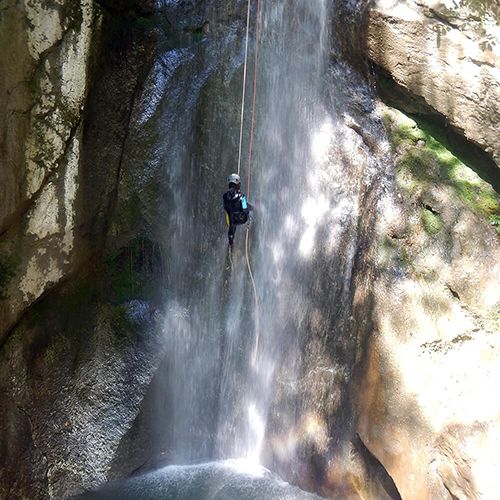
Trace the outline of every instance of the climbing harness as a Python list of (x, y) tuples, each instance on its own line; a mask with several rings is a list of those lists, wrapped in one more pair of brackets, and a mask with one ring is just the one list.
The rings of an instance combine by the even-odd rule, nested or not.
[[(257, 71), (259, 52), (260, 18), (260, 0), (257, 0), (256, 25), (255, 40), (254, 63), (253, 88), (251, 119), (247, 172), (247, 196), (250, 197), (252, 155), (254, 132), (256, 102), (257, 80)], [(249, 226), (247, 224), (245, 242), (245, 257), (249, 275), (251, 280), (254, 298), (255, 310), (255, 343), (252, 355), (252, 366), (256, 365), (260, 337), (259, 316), (259, 306), (257, 290), (255, 281), (251, 266), (249, 248)], [(251, 1), (247, 1), (247, 16), (245, 49), (243, 79), (242, 98), (240, 120), (239, 152), (238, 157), (238, 176), (241, 172), (241, 162), (243, 135), (244, 114), (245, 110), (246, 85), (248, 62), (248, 53)]]

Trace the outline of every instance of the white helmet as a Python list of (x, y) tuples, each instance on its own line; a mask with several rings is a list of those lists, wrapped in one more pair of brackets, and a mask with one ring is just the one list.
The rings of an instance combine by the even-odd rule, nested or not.
[(241, 179), (239, 175), (235, 173), (232, 173), (228, 178), (228, 184), (233, 184), (237, 185), (241, 184)]

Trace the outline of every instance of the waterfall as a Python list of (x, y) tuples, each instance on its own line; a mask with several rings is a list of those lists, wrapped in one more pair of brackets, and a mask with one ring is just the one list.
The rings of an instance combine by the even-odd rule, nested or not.
[[(326, 1), (303, 1), (265, 3), (262, 13), (262, 31), (258, 72), (258, 98), (250, 199), (257, 204), (255, 227), (250, 230), (252, 241), (250, 259), (254, 270), (258, 297), (257, 304), (252, 301), (252, 289), (243, 259), (243, 230), (240, 234), (240, 249), (236, 256), (236, 272), (245, 276), (232, 282), (226, 327), (232, 345), (224, 356), (218, 442), (223, 455), (234, 450), (241, 456), (258, 461), (264, 437), (269, 408), (274, 391), (276, 370), (287, 359), (287, 383), (295, 386), (300, 360), (300, 335), (308, 313), (306, 296), (301, 275), (310, 260), (316, 237), (330, 208), (328, 174), (324, 169), (332, 120), (324, 103), (328, 48), (328, 19)], [(236, 359), (232, 353), (241, 345), (247, 346), (243, 359)], [(242, 393), (241, 382), (234, 386), (235, 373), (245, 372)], [(252, 350), (257, 334), (259, 338), (257, 357), (252, 360)], [(248, 167), (244, 162), (242, 186), (247, 186)], [(240, 299), (246, 299), (247, 314), (242, 314)]]
[[(318, 377), (310, 372), (312, 358), (323, 383), (335, 385), (336, 376), (346, 377), (350, 359), (344, 348), (350, 331), (352, 269), (357, 241), (360, 192), (379, 168), (375, 160), (356, 161), (364, 141), (350, 124), (353, 114), (370, 115), (371, 94), (346, 65), (332, 60), (331, 0), (277, 0), (262, 3), (260, 53), (254, 147), (249, 200), (257, 206), (249, 232), (249, 258), (255, 278), (257, 298), (254, 294), (246, 264), (245, 227), (237, 230), (231, 267), (222, 204), (227, 176), (237, 168), (244, 31), (239, 20), (224, 30), (174, 48), (167, 44), (157, 60), (135, 108), (133, 122), (138, 124), (130, 144), (146, 142), (150, 156), (144, 159), (146, 173), (154, 170), (163, 200), (158, 208), (162, 221), (157, 230), (166, 252), (164, 314), (167, 355), (164, 388), (167, 395), (168, 420), (158, 424), (168, 436), (168, 461), (177, 464), (242, 457), (259, 464), (266, 457), (294, 454), (299, 443), (298, 428), (316, 419), (314, 396)], [(250, 96), (244, 126), (242, 185), (246, 191)], [(250, 57), (247, 97), (252, 95), (253, 62)]]

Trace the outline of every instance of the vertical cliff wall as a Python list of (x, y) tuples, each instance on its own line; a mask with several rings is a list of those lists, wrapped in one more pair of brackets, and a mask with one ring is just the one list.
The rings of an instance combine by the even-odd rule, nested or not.
[(495, 495), (491, 478), (498, 473), (498, 456), (492, 445), (498, 434), (498, 404), (487, 393), (488, 380), (497, 376), (498, 354), (499, 253), (498, 218), (500, 209), (498, 191), (498, 60), (494, 49), (498, 44), (498, 9), (491, 2), (373, 2), (365, 11), (363, 34), (357, 48), (366, 54), (376, 90), (387, 104), (379, 106), (392, 147), (395, 179), (395, 206), (378, 214), (379, 245), (372, 263), (376, 272), (368, 288), (371, 299), (371, 331), (358, 366), (359, 382), (353, 385), (358, 415), (358, 432), (365, 445), (385, 466), (403, 498), (486, 498)]
[(391, 76), (395, 83), (408, 91), (436, 114), (444, 117), (446, 124), (456, 130), (469, 141), (480, 146), (498, 165), (500, 161), (498, 155), (500, 147), (496, 130), (500, 119), (499, 96), (500, 63), (498, 57), (498, 6), (493, 2), (468, 2), (426, 1), (418, 4), (407, 2), (374, 2), (367, 15), (367, 55), (372, 62)]
[[(166, 351), (162, 313), (165, 302), (165, 266), (169, 266), (170, 239), (165, 239), (165, 227), (174, 199), (165, 195), (170, 174), (168, 168), (158, 168), (148, 135), (156, 126), (142, 127), (155, 109), (155, 93), (162, 92), (160, 75), (168, 73), (170, 61), (160, 56), (194, 46), (195, 58), (187, 56), (183, 74), (203, 75), (209, 52), (200, 44), (209, 28), (216, 42), (224, 33), (241, 29), (240, 6), (211, 2), (196, 5), (149, 2), (47, 2), (40, 4), (9, 2), (0, 12), (2, 47), (11, 44), (10, 33), (18, 33), (12, 52), (2, 51), (1, 103), (8, 122), (2, 125), (2, 173), (6, 204), (2, 203), (1, 266), (1, 360), (2, 426), (0, 483), (2, 494), (42, 498), (63, 498), (129, 473), (146, 462), (157, 449), (151, 425), (132, 428), (146, 391)], [(188, 133), (202, 132), (193, 108), (186, 121)], [(214, 43), (210, 57), (215, 61), (219, 45)], [(161, 130), (161, 140), (170, 134)]]
[[(110, 217), (117, 199), (121, 156), (137, 82), (149, 67), (155, 37), (136, 12), (109, 12), (96, 2), (6, 2), (1, 11), (2, 71), (0, 90), (3, 120), (1, 135), (2, 214), (0, 247), (2, 279), (1, 332), (2, 451), (1, 482), (2, 496), (65, 497), (82, 489), (82, 485), (98, 484), (108, 477), (109, 464), (128, 424), (135, 418), (143, 393), (152, 376), (161, 348), (157, 337), (149, 333), (150, 315), (130, 319), (121, 308), (123, 284), (122, 266), (102, 258)], [(134, 266), (149, 268), (151, 250), (137, 247)], [(97, 137), (108, 132), (107, 143), (98, 153)], [(110, 258), (126, 260), (119, 251)]]
[(77, 267), (84, 250), (75, 245), (76, 204), (82, 137), (82, 114), (88, 88), (88, 76), (93, 40), (99, 28), (99, 20), (92, 2), (53, 4), (26, 4), (21, 6), (16, 2), (7, 2), (2, 8), (1, 27), (2, 59), (1, 103), (3, 116), (1, 136), (2, 188), (2, 202), (0, 220), (2, 266), (5, 270), (2, 282), (2, 294), (10, 299), (1, 305), (2, 341), (27, 308)]

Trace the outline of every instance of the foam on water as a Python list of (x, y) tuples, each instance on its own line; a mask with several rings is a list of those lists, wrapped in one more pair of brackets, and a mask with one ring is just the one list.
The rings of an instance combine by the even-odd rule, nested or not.
[(99, 491), (86, 494), (79, 497), (83, 500), (101, 499), (114, 500), (165, 499), (176, 500), (313, 500), (320, 497), (304, 492), (282, 481), (265, 468), (244, 460), (229, 460), (220, 462), (213, 462), (187, 466), (171, 465), (143, 475), (131, 478), (125, 481), (113, 483)]

